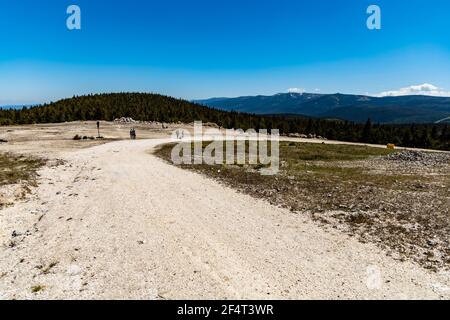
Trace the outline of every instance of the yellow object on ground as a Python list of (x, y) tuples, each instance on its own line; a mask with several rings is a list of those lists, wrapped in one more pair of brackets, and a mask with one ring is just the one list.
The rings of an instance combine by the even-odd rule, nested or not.
[(389, 144), (388, 143), (387, 148), (393, 150), (395, 149), (395, 145), (393, 144)]

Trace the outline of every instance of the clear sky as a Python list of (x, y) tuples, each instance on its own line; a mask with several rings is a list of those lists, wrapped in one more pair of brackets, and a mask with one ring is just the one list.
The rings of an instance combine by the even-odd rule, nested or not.
[[(0, 104), (38, 103), (84, 93), (130, 91), (156, 92), (189, 99), (219, 96), (236, 96), (284, 92), (291, 88), (300, 88), (310, 92), (375, 94), (425, 83), (431, 84), (446, 92), (450, 90), (450, 1), (444, 0), (250, 0), (0, 0)], [(371, 31), (366, 28), (366, 9), (371, 4), (380, 5), (382, 12), (382, 30)], [(82, 30), (69, 31), (66, 26), (66, 8), (74, 3), (81, 8)]]

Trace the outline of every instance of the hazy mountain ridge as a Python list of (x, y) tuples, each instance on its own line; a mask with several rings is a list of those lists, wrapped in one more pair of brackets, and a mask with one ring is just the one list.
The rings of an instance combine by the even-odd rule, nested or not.
[(197, 100), (196, 102), (215, 108), (260, 114), (295, 114), (318, 117), (331, 118), (338, 118), (353, 121), (364, 122), (370, 117), (374, 122), (385, 123), (426, 123), (435, 122), (450, 116), (450, 97), (416, 96), (382, 97), (376, 97), (360, 95), (338, 94), (282, 93), (271, 96), (252, 96), (232, 98), (216, 98), (204, 100)]
[(3, 109), (3, 110), (16, 109), (20, 109), (24, 106), (14, 105), (0, 105), (0, 110)]
[(21, 109), (25, 107), (29, 108), (30, 107), (36, 106), (38, 104), (31, 104), (27, 105), (0, 105), (0, 110), (10, 110)]

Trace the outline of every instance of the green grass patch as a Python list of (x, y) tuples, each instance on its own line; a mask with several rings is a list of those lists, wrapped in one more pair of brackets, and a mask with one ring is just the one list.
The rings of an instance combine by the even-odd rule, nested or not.
[(395, 151), (387, 149), (373, 147), (341, 144), (343, 145), (320, 144), (308, 143), (294, 143), (282, 142), (280, 145), (280, 155), (283, 160), (292, 160), (297, 161), (301, 160), (308, 161), (347, 161), (362, 160), (376, 156), (385, 156)]

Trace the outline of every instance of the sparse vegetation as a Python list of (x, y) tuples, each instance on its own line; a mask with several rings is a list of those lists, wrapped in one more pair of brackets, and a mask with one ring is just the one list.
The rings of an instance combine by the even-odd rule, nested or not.
[(33, 293), (37, 293), (43, 291), (45, 288), (45, 286), (41, 285), (37, 285), (32, 287), (31, 288), (31, 292)]
[(45, 274), (51, 273), (49, 272), (59, 263), (55, 261), (53, 262), (52, 262), (46, 267), (42, 269), (42, 273)]
[(22, 181), (27, 181), (33, 184), (34, 180), (36, 176), (36, 172), (39, 168), (45, 164), (44, 160), (24, 156), (16, 155), (5, 153), (0, 153), (0, 186), (18, 183)]
[(73, 140), (77, 141), (82, 140), (90, 140), (103, 139), (103, 137), (100, 137), (96, 138), (92, 136), (81, 136), (77, 134), (73, 137)]
[(364, 146), (350, 145), (315, 144), (311, 143), (297, 143), (293, 142), (291, 143), (281, 143), (281, 148), (280, 152), (284, 155), (287, 160), (294, 161), (340, 161), (363, 160), (373, 156), (380, 156), (387, 155), (393, 152), (392, 150), (380, 148), (376, 148)]
[[(362, 242), (374, 242), (398, 259), (411, 258), (425, 267), (434, 270), (441, 268), (450, 269), (450, 196), (450, 162), (434, 166), (424, 165), (414, 169), (411, 163), (406, 163), (386, 160), (386, 156), (396, 151), (386, 149), (348, 145), (331, 145), (284, 142), (280, 144), (280, 156), (281, 170), (277, 176), (263, 176), (258, 173), (259, 166), (219, 165), (214, 166), (200, 165), (183, 165), (182, 167), (201, 173), (218, 180), (244, 193), (267, 200), (272, 204), (290, 209), (294, 213), (309, 214), (314, 220), (352, 235), (357, 235)], [(171, 145), (165, 145), (156, 154), (169, 161)]]
[[(23, 199), (31, 191), (30, 187), (36, 186), (36, 178), (38, 169), (45, 164), (44, 160), (24, 156), (20, 156), (6, 153), (0, 153), (0, 188), (9, 185), (17, 185), (17, 189), (11, 197), (5, 196), (2, 191), (0, 194), (0, 209), (5, 206), (12, 204), (11, 200)], [(11, 247), (16, 244), (11, 243)]]

